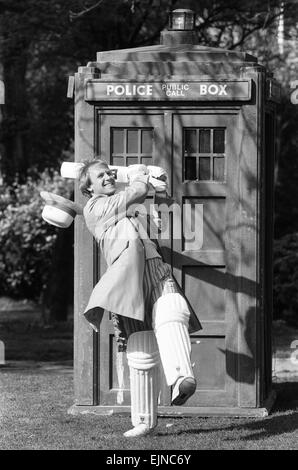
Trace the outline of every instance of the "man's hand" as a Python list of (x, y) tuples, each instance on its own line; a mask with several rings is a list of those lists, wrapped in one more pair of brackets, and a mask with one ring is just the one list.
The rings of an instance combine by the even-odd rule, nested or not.
[(152, 165), (148, 165), (147, 170), (148, 168), (149, 174), (149, 175), (162, 181), (166, 181), (168, 180), (168, 176), (166, 170), (165, 170), (161, 167)]
[(159, 179), (152, 176), (149, 176), (149, 181), (148, 179), (149, 184), (153, 187), (156, 192), (163, 192), (167, 190), (167, 182)]
[(127, 170), (127, 174), (128, 180), (130, 183), (132, 182), (135, 176), (140, 175), (148, 175), (149, 173), (149, 172), (146, 166), (142, 164), (134, 164), (136, 165), (132, 165), (128, 166)]
[(168, 179), (167, 172), (161, 167), (151, 165), (147, 167), (149, 171), (149, 184), (154, 188), (155, 192), (163, 192), (167, 191), (168, 187), (167, 186)]
[(167, 173), (161, 167), (153, 166), (147, 166), (140, 164), (130, 165), (127, 169), (127, 175), (129, 183), (133, 182), (135, 178), (141, 175), (149, 175), (148, 183), (149, 183), (155, 192), (163, 192), (167, 190)]

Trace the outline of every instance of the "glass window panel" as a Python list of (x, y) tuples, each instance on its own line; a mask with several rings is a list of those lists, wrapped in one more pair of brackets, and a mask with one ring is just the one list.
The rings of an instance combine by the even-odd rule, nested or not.
[(211, 179), (210, 170), (210, 158), (208, 157), (200, 157), (199, 162), (199, 180), (209, 180)]
[(225, 151), (225, 130), (223, 129), (214, 129), (213, 136), (213, 153), (224, 153)]
[(144, 130), (142, 131), (141, 140), (141, 153), (147, 153), (152, 154), (153, 142), (153, 130)]
[(152, 157), (142, 157), (141, 159), (141, 163), (145, 165), (151, 165), (153, 164)]
[(197, 159), (194, 157), (186, 157), (185, 160), (185, 179), (188, 180), (196, 180), (197, 178), (196, 169), (196, 165)]
[(184, 142), (185, 147), (184, 149), (184, 153), (188, 154), (197, 152), (197, 132), (196, 130), (188, 129), (184, 131), (185, 144)]
[(216, 181), (223, 181), (224, 179), (224, 174), (225, 158), (223, 157), (215, 157), (213, 161), (213, 179)]
[(127, 157), (126, 162), (127, 166), (130, 165), (137, 164), (141, 163), (139, 161), (139, 159), (136, 155), (135, 157)]
[(112, 136), (112, 153), (116, 154), (117, 153), (124, 153), (124, 130), (122, 129), (113, 129)]
[(127, 132), (127, 153), (138, 153), (138, 130), (134, 129), (128, 129)]
[(199, 133), (199, 152), (202, 153), (209, 153), (211, 150), (211, 133), (210, 129), (201, 129)]
[(111, 164), (115, 166), (125, 166), (125, 162), (123, 157), (115, 156), (112, 157), (112, 162)]

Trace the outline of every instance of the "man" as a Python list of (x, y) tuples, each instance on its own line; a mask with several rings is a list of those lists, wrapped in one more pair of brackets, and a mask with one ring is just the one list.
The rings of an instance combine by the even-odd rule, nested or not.
[(163, 261), (155, 243), (145, 236), (134, 208), (145, 201), (150, 185), (158, 186), (159, 182), (148, 174), (147, 166), (141, 165), (134, 165), (128, 168), (129, 185), (125, 190), (117, 192), (114, 175), (105, 161), (96, 159), (83, 164), (80, 174), (80, 189), (89, 199), (84, 209), (84, 216), (88, 228), (99, 244), (108, 266), (106, 271), (94, 288), (84, 315), (94, 328), (98, 331), (104, 309), (111, 312), (119, 351), (126, 350), (130, 374), (132, 429), (123, 434), (127, 437), (143, 436), (147, 434), (157, 425), (157, 405), (159, 390), (159, 364), (161, 360), (168, 386), (173, 386), (172, 405), (182, 405), (195, 392), (196, 384), (190, 360), (191, 347), (188, 329), (191, 316), (191, 331), (201, 330), (201, 325), (172, 276), (170, 267)]

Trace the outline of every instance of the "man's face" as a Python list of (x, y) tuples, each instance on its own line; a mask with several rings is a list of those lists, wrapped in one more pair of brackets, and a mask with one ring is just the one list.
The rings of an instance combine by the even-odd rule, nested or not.
[(92, 192), (92, 195), (97, 195), (101, 194), (108, 195), (113, 195), (116, 190), (115, 181), (112, 170), (111, 171), (107, 165), (98, 164), (94, 164), (96, 165), (91, 166), (89, 170), (89, 175), (91, 183), (89, 188)]

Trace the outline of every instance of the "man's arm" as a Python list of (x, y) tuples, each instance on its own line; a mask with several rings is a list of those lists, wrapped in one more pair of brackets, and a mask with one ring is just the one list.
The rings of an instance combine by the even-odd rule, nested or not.
[(149, 175), (136, 174), (131, 176), (129, 181), (131, 185), (124, 191), (126, 199), (126, 208), (134, 204), (140, 204), (144, 202), (147, 196), (149, 189), (149, 182), (148, 184)]
[(90, 204), (90, 210), (97, 219), (100, 218), (103, 222), (111, 217), (117, 216), (118, 219), (126, 215), (127, 209), (131, 206), (140, 204), (145, 201), (149, 188), (148, 179), (150, 175), (139, 174), (141, 173), (136, 173), (128, 176), (130, 185), (124, 190), (111, 196), (103, 197), (99, 197), (93, 201), (92, 206)]

